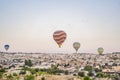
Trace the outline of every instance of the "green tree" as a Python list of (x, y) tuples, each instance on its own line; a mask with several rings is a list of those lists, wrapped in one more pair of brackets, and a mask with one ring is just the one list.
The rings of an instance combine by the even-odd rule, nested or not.
[(120, 80), (120, 76), (116, 74), (111, 76), (112, 80)]
[(31, 60), (25, 60), (25, 65), (30, 67), (34, 66), (33, 65)]
[(75, 74), (73, 74), (73, 76), (78, 76)]
[(92, 71), (92, 66), (87, 66), (84, 68), (86, 71), (90, 71), (88, 72)]
[(7, 80), (13, 80), (14, 78), (10, 73), (7, 77)]
[(13, 76), (17, 76), (17, 74), (15, 73), (13, 73)]
[(103, 78), (104, 77), (104, 73), (102, 72), (98, 72), (96, 76), (96, 77)]
[(20, 76), (18, 74), (15, 78), (15, 80), (20, 80)]
[(91, 70), (90, 73), (89, 71), (87, 75), (91, 77), (95, 75), (94, 74)]
[(6, 69), (2, 67), (1, 66), (0, 73), (0, 79), (4, 78), (3, 77), (3, 75), (6, 71)]
[(85, 80), (92, 80), (89, 76), (86, 76), (82, 79)]
[(108, 63), (105, 63), (105, 66), (108, 66)]
[(19, 74), (21, 75), (25, 75), (26, 73), (26, 71), (25, 70), (21, 70)]
[(0, 79), (3, 77), (3, 73), (1, 71), (0, 74)]
[(32, 75), (35, 74), (36, 74), (36, 73), (35, 69), (31, 69), (30, 71)]
[(6, 71), (6, 69), (5, 68), (2, 68), (1, 67), (0, 72), (5, 73)]
[(28, 60), (25, 60), (25, 65), (28, 65)]
[(21, 69), (26, 71), (29, 70), (27, 71), (32, 70), (28, 67), (25, 66)]
[(2, 68), (4, 67), (0, 65), (0, 68)]
[(39, 72), (39, 68), (35, 68), (35, 71), (38, 72)]
[(53, 65), (52, 63), (51, 68), (52, 69), (56, 69), (54, 70), (58, 69), (57, 65)]
[(78, 72), (78, 76), (83, 77), (85, 76), (85, 73), (83, 72)]
[(31, 60), (28, 60), (28, 66), (30, 67), (34, 66), (33, 65)]
[(94, 70), (96, 73), (101, 72), (102, 72), (102, 70), (97, 68), (94, 68)]
[(64, 73), (66, 74), (64, 75), (68, 75), (69, 73), (67, 69)]
[(117, 66), (117, 64), (115, 63), (113, 63), (112, 66)]

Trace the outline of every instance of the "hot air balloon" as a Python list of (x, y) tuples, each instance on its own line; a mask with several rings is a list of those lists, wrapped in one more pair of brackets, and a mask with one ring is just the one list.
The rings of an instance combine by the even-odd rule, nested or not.
[(73, 47), (76, 51), (77, 52), (80, 47), (80, 43), (78, 42), (74, 42), (73, 45)]
[(105, 50), (101, 47), (98, 48), (98, 53), (101, 55), (104, 51)]
[(8, 50), (10, 46), (7, 44), (5, 45), (4, 46), (5, 50), (7, 51)]
[(53, 34), (53, 37), (57, 44), (58, 44), (58, 45), (60, 49), (63, 43), (66, 39), (67, 35), (64, 31), (60, 30), (57, 31), (56, 30)]

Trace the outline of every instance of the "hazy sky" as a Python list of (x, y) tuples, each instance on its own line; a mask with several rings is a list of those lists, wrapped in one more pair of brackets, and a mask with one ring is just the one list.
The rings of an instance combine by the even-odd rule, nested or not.
[[(0, 50), (5, 52), (4, 48), (4, 44), (9, 44), (10, 46), (9, 52), (15, 51), (26, 52), (49, 52), (53, 53), (59, 52), (57, 53), (63, 52), (68, 53), (74, 53), (75, 51), (72, 46), (73, 42), (79, 42), (81, 43), (81, 47), (78, 52), (84, 52), (97, 53), (96, 49), (99, 47), (103, 47), (105, 49), (105, 53), (110, 52), (120, 51), (120, 0), (0, 0)], [(57, 30), (64, 30), (67, 34), (67, 38), (65, 42), (63, 43), (62, 48), (59, 48), (58, 46), (53, 39), (53, 32)]]

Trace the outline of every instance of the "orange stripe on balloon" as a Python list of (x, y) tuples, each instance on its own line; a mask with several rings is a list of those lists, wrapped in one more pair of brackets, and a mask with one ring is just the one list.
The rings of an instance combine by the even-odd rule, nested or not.
[(66, 37), (63, 37), (59, 39), (55, 38), (54, 40), (58, 41), (64, 39), (66, 39)]
[(66, 35), (58, 37), (54, 37), (54, 39), (57, 39), (66, 38)]

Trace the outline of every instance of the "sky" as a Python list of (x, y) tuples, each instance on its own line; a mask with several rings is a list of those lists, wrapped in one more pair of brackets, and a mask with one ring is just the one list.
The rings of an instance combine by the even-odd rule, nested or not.
[[(97, 53), (97, 48), (99, 47), (103, 47), (104, 49), (104, 53), (119, 52), (120, 52), (120, 0), (0, 0), (0, 51), (5, 51), (4, 47), (5, 43), (10, 45), (8, 52), (31, 52), (52, 53), (74, 53), (75, 51), (76, 50), (72, 47), (74, 42), (78, 42), (82, 45), (81, 46), (78, 52), (81, 53)], [(57, 30), (62, 30), (66, 32), (67, 34), (67, 38), (63, 44), (62, 47), (63, 48), (59, 48), (53, 38), (53, 33)]]

